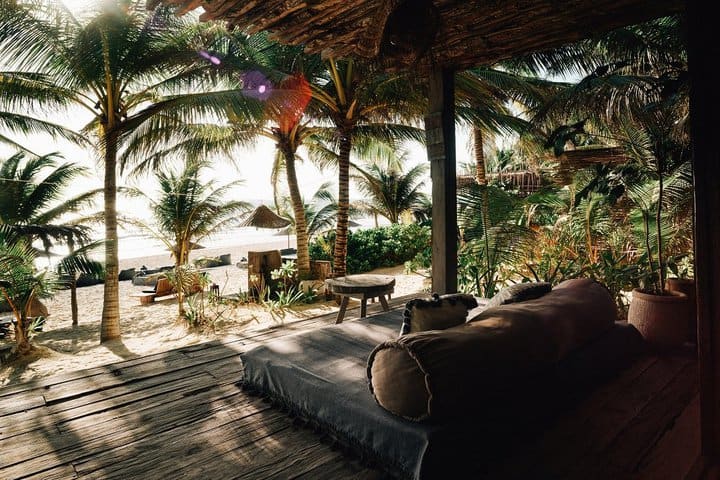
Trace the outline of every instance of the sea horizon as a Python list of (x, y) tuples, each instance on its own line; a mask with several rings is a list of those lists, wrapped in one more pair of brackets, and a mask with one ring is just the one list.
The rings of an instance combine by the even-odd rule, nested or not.
[[(206, 256), (212, 257), (227, 253), (234, 252), (232, 262), (237, 263), (247, 254), (248, 248), (261, 249), (266, 245), (268, 249), (296, 248), (296, 236), (282, 233), (282, 229), (269, 229), (253, 227), (233, 227), (207, 237), (199, 242), (201, 248), (191, 251), (191, 259)], [(138, 268), (144, 265), (149, 268), (155, 268), (172, 264), (172, 258), (168, 249), (162, 241), (151, 235), (138, 231), (121, 231), (118, 241), (118, 257), (121, 268)], [(67, 249), (53, 247), (50, 257), (40, 254), (35, 262), (39, 268), (54, 268), (58, 260), (67, 254)], [(352, 227), (351, 231), (374, 227), (374, 220), (370, 218), (365, 218), (358, 221), (360, 227)], [(104, 261), (104, 249), (100, 247), (89, 256), (98, 261)], [(102, 240), (97, 232), (94, 240)], [(40, 244), (35, 247), (41, 249)]]

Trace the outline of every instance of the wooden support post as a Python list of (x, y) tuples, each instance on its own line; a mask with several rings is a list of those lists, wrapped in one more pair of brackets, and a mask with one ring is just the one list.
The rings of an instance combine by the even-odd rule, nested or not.
[(440, 294), (457, 292), (457, 232), (455, 127), (454, 96), (454, 70), (437, 68), (431, 71), (429, 79), (429, 111), (425, 119), (428, 158), (431, 166), (432, 194), (432, 290)]
[(720, 176), (720, 151), (716, 141), (717, 115), (720, 110), (720, 92), (716, 83), (715, 64), (720, 55), (720, 44), (717, 40), (717, 27), (714, 16), (709, 14), (708, 6), (698, 0), (686, 2), (689, 39), (688, 52), (691, 87), (690, 105), (693, 157), (695, 204), (695, 275), (697, 294), (698, 336), (698, 351), (700, 383), (701, 437), (702, 454), (706, 471), (717, 468), (720, 457), (720, 255), (716, 249), (720, 243), (720, 190), (717, 185), (717, 180)]

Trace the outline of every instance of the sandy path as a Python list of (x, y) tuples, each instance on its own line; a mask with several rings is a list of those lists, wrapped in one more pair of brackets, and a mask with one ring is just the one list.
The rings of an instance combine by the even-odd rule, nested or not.
[[(178, 306), (174, 298), (157, 301), (151, 305), (140, 306), (138, 298), (131, 296), (144, 288), (134, 286), (127, 280), (120, 283), (120, 310), (122, 341), (99, 345), (99, 327), (102, 310), (103, 286), (97, 285), (78, 289), (78, 300), (80, 316), (78, 328), (72, 328), (69, 291), (60, 291), (51, 299), (45, 301), (50, 313), (45, 329), (34, 338), (37, 352), (26, 358), (0, 367), (0, 386), (65, 372), (83, 369), (219, 338), (230, 338), (241, 333), (275, 324), (335, 312), (338, 306), (332, 301), (304, 305), (287, 312), (284, 318), (278, 318), (259, 305), (251, 304), (232, 309), (224, 307), (206, 312), (219, 319), (212, 329), (199, 333), (189, 332), (185, 325), (177, 321)], [(221, 293), (228, 294), (247, 289), (247, 269), (232, 265), (208, 270), (211, 280), (221, 286)], [(421, 291), (425, 288), (424, 278), (418, 275), (404, 275), (402, 267), (374, 271), (396, 276), (395, 297)], [(192, 258), (199, 256), (214, 256), (230, 252), (234, 264), (250, 250), (266, 250), (274, 247), (267, 243), (257, 246), (197, 250)], [(122, 268), (145, 266), (156, 267), (169, 264), (169, 259), (164, 256), (122, 260)], [(286, 243), (282, 239), (275, 248), (282, 248)]]

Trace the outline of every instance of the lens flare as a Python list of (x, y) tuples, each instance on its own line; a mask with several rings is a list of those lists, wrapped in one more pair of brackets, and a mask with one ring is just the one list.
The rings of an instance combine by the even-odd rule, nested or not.
[(217, 57), (204, 50), (201, 50), (198, 52), (201, 57), (207, 60), (214, 65), (219, 65), (222, 61)]
[(263, 101), (269, 99), (272, 89), (272, 85), (269, 79), (268, 79), (261, 73), (257, 71), (251, 71), (244, 73), (241, 77), (243, 95)]
[(277, 109), (279, 114), (278, 123), (280, 129), (284, 132), (288, 132), (292, 130), (302, 117), (309, 102), (310, 102), (312, 93), (309, 84), (302, 73), (296, 73), (284, 79), (276, 90), (276, 97)]

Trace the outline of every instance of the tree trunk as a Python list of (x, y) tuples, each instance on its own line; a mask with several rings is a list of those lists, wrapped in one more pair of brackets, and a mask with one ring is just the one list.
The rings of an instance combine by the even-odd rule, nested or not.
[(476, 183), (480, 185), (487, 185), (487, 177), (484, 154), (483, 147), (483, 137), (481, 129), (477, 127), (473, 127), (473, 140), (476, 171)]
[(70, 296), (71, 306), (72, 326), (77, 328), (78, 324), (78, 313), (77, 290), (77, 282), (74, 272), (72, 275), (72, 279), (70, 283)]
[[(483, 235), (486, 265), (487, 270), (486, 273), (489, 277), (492, 266), (490, 258), (489, 231), (490, 224), (489, 219), (489, 198), (487, 188), (487, 181), (486, 168), (483, 147), (483, 136), (480, 128), (474, 126), (473, 131), (474, 150), (476, 169), (476, 182), (481, 188), (481, 208), (483, 231)], [(482, 293), (486, 296), (490, 296), (487, 288)], [(488, 281), (485, 285), (489, 285)]]
[(185, 315), (184, 303), (185, 299), (184, 289), (185, 281), (183, 267), (187, 262), (187, 259), (183, 262), (180, 258), (187, 257), (187, 250), (181, 249), (180, 254), (176, 260), (175, 271), (175, 287), (178, 303), (178, 319), (180, 320), (184, 319)]
[(295, 220), (296, 239), (297, 247), (297, 264), (298, 276), (301, 280), (310, 278), (311, 273), (310, 264), (308, 235), (304, 204), (300, 193), (295, 166), (295, 154), (289, 146), (285, 146), (283, 150), (288, 187), (293, 208)]
[(118, 141), (116, 132), (106, 130), (104, 134), (105, 148), (104, 208), (105, 224), (105, 266), (104, 299), (100, 330), (100, 337), (101, 343), (120, 338), (119, 311), (119, 286), (118, 273), (119, 269), (117, 219), (117, 209), (116, 205), (117, 197), (116, 179), (117, 175), (117, 153)]
[(338, 209), (337, 216), (336, 234), (334, 252), (334, 276), (339, 277), (346, 275), (346, 267), (348, 228), (349, 196), (349, 176), (350, 154), (352, 143), (351, 133), (345, 130), (340, 132), (341, 134), (339, 155), (338, 159), (339, 179)]

